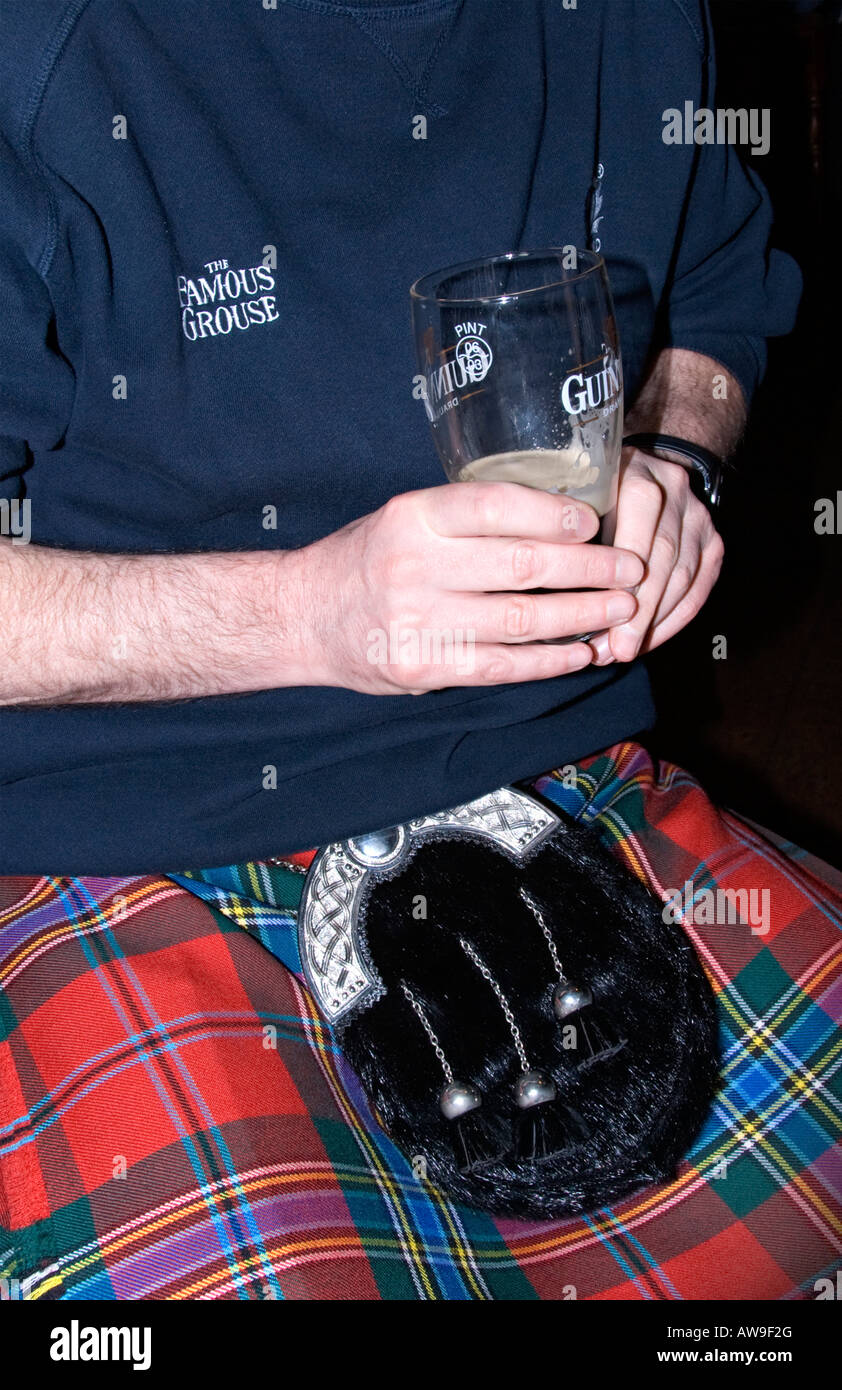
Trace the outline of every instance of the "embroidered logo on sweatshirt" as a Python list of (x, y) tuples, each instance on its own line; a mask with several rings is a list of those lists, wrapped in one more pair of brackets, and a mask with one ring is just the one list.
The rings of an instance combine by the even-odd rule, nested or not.
[(597, 254), (601, 251), (602, 245), (599, 228), (604, 216), (602, 211), (603, 201), (602, 183), (605, 175), (604, 165), (600, 161), (589, 195), (590, 249)]
[(273, 322), (280, 317), (276, 307), (275, 279), (270, 269), (263, 263), (247, 268), (232, 269), (227, 258), (204, 263), (204, 273), (194, 279), (181, 275), (177, 277), (178, 294), (182, 310), (182, 330), (190, 341), (228, 335), (236, 330), (246, 331), (257, 325)]

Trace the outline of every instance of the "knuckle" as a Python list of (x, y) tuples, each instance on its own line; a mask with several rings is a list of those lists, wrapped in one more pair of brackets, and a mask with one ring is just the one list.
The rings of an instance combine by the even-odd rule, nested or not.
[(665, 483), (669, 489), (685, 499), (690, 492), (690, 476), (687, 468), (676, 462), (664, 460), (663, 465)]
[(413, 607), (404, 602), (398, 607), (391, 608), (391, 621), (396, 631), (400, 634), (404, 634), (407, 641), (420, 635), (429, 625), (428, 614), (419, 607)]
[(673, 576), (678, 586), (685, 592), (689, 591), (695, 579), (695, 570), (686, 562), (680, 561), (676, 563), (673, 573)]
[(607, 620), (606, 610), (608, 600), (600, 595), (596, 597), (596, 603), (593, 597), (575, 595), (570, 598), (565, 615), (565, 619), (570, 632), (579, 632)]
[(628, 477), (625, 486), (626, 501), (636, 505), (648, 508), (661, 505), (663, 493), (660, 486), (651, 476), (635, 473)]
[(586, 587), (600, 587), (608, 583), (613, 583), (613, 563), (604, 547), (598, 546), (583, 547), (582, 560), (583, 564), (582, 573), (582, 584)]
[(383, 525), (388, 529), (401, 525), (405, 519), (408, 500), (407, 494), (398, 494), (389, 498), (380, 509), (379, 517)]
[(476, 486), (473, 503), (475, 520), (482, 529), (493, 533), (500, 529), (507, 513), (509, 500), (507, 490), (499, 484), (489, 483)]
[(519, 541), (512, 547), (511, 556), (511, 569), (515, 584), (531, 584), (536, 582), (542, 567), (539, 549), (535, 544), (529, 541)]
[(423, 688), (425, 684), (426, 668), (419, 662), (408, 662), (391, 665), (389, 672), (390, 678), (399, 688), (411, 693)]
[(513, 668), (513, 662), (511, 658), (504, 654), (497, 653), (480, 659), (477, 664), (477, 671), (482, 683), (495, 684), (506, 683), (512, 674)]
[(508, 600), (505, 606), (504, 615), (504, 630), (507, 636), (518, 638), (524, 638), (529, 636), (534, 632), (537, 621), (537, 605), (534, 599), (527, 595), (519, 595)]
[(417, 558), (414, 553), (404, 550), (390, 550), (381, 556), (378, 578), (386, 588), (401, 590), (408, 588), (417, 582), (419, 576)]
[(666, 532), (659, 532), (654, 539), (652, 550), (653, 558), (657, 557), (658, 564), (668, 567), (670, 571), (674, 569), (678, 560), (679, 550), (679, 545), (676, 537)]

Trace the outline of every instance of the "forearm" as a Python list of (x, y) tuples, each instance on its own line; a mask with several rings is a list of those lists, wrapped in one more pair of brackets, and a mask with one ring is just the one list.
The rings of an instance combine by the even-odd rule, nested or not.
[(238, 552), (177, 555), (118, 555), (78, 552), (0, 541), (0, 603), (6, 659), (0, 665), (0, 705), (31, 705), (180, 699), (309, 683), (304, 629), (309, 600), (305, 552)]
[(626, 419), (626, 434), (655, 432), (679, 437), (703, 446), (724, 460), (732, 454), (742, 435), (747, 419), (746, 405), (740, 385), (722, 364), (704, 355), (672, 347), (660, 353)]

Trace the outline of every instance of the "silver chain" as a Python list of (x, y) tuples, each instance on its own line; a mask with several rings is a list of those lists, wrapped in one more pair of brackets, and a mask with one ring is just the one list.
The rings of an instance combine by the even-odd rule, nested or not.
[(404, 981), (400, 981), (400, 986), (404, 995), (419, 1019), (429, 1039), (442, 1066), (448, 1086), (453, 1084), (454, 1077), (438, 1039), (420, 1003), (413, 994)]
[(547, 942), (555, 968), (560, 980), (564, 979), (564, 970), (556, 949), (555, 943), (541, 911), (537, 904), (525, 888), (521, 887), (519, 894), (534, 916)]
[(460, 938), (460, 945), (492, 988), (500, 1003), (513, 1038), (523, 1071), (528, 1072), (530, 1068), (519, 1030), (508, 1002), (505, 995), (488, 968), (478, 955), (474, 949), (464, 938)]

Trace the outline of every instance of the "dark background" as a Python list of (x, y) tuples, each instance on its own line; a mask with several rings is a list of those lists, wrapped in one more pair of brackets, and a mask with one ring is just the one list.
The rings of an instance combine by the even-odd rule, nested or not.
[[(842, 755), (839, 710), (842, 703), (842, 536), (819, 536), (814, 529), (816, 500), (841, 490), (842, 363), (840, 359), (840, 134), (842, 130), (842, 0), (712, 0), (719, 69), (718, 106), (771, 108), (770, 155), (747, 160), (767, 185), (776, 210), (775, 243), (796, 257), (806, 278), (805, 295), (795, 333), (771, 345), (769, 373), (758, 394), (719, 525), (726, 543), (726, 560), (718, 587), (698, 620), (649, 660), (661, 716), (651, 747), (696, 774), (712, 797), (842, 867)], [(713, 660), (713, 638), (720, 633), (727, 638), (727, 660)]]

